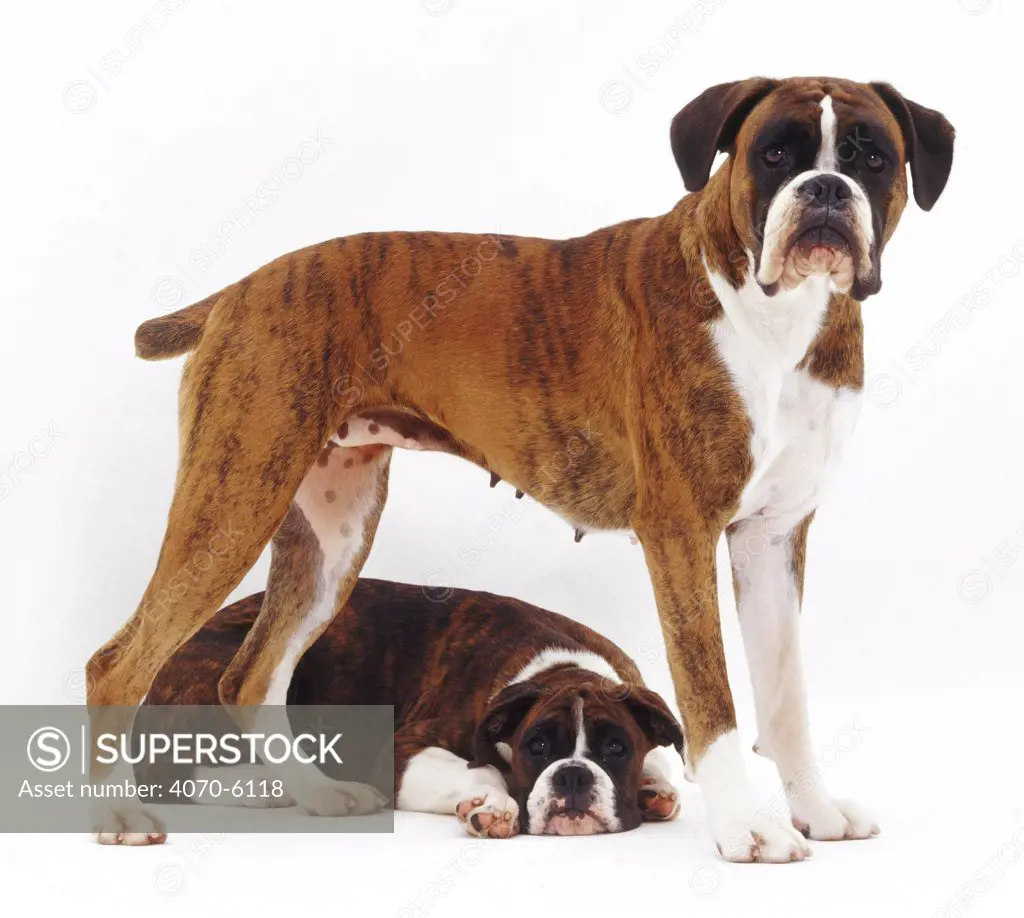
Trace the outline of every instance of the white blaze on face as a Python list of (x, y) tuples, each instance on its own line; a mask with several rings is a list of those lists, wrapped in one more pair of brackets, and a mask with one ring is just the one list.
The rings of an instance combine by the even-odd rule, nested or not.
[(818, 170), (824, 172), (837, 172), (837, 121), (831, 96), (825, 95), (821, 101), (822, 113), (820, 123), (821, 143), (815, 165)]
[(854, 261), (847, 253), (819, 247), (806, 251), (792, 246), (793, 236), (800, 224), (808, 198), (798, 190), (808, 181), (820, 176), (837, 177), (848, 187), (850, 194), (850, 214), (846, 224), (852, 235), (851, 241), (856, 250), (856, 263), (863, 275), (871, 272), (871, 249), (874, 235), (870, 203), (864, 190), (859, 183), (840, 173), (838, 123), (831, 95), (825, 95), (821, 101), (820, 131), (821, 141), (813, 168), (795, 175), (777, 191), (768, 210), (757, 280), (764, 288), (775, 284), (785, 291), (800, 286), (808, 277), (816, 274), (829, 275), (834, 288), (842, 292), (848, 291), (854, 282)]
[(576, 738), (574, 754), (576, 758), (583, 758), (587, 751), (587, 745), (584, 718), (584, 703), (582, 698), (577, 698), (574, 703), (574, 718), (576, 726)]

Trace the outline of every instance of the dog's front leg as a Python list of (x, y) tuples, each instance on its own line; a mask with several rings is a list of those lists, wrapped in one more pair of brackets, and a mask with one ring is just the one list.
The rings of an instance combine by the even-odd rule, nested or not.
[(468, 761), (435, 744), (444, 731), (435, 729), (435, 721), (406, 726), (395, 734), (396, 809), (456, 815), (470, 836), (482, 838), (510, 838), (520, 832), (519, 806), (509, 794), (506, 782), (497, 768), (489, 765), (471, 767)]
[(810, 515), (795, 527), (764, 518), (746, 520), (729, 528), (728, 537), (736, 600), (753, 689), (759, 734), (755, 750), (776, 763), (795, 826), (811, 839), (828, 840), (871, 837), (880, 831), (873, 816), (855, 803), (829, 798), (812, 745), (800, 648), (799, 622), (805, 564), (807, 535), (811, 519)]
[(705, 800), (711, 833), (721, 855), (732, 862), (786, 862), (803, 859), (811, 852), (806, 841), (790, 824), (768, 808), (758, 806), (743, 763), (725, 661), (718, 610), (715, 573), (715, 546), (718, 535), (697, 519), (691, 524), (661, 520), (653, 524), (638, 521), (634, 528), (643, 546), (652, 580), (679, 707), (683, 719), (688, 749), (687, 755)]

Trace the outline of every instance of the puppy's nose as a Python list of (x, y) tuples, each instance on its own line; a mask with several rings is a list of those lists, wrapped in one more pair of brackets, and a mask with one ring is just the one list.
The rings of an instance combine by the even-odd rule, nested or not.
[(589, 792), (594, 782), (593, 775), (589, 769), (583, 766), (569, 765), (557, 770), (552, 779), (553, 786), (564, 796), (573, 796)]
[(802, 194), (823, 206), (828, 205), (836, 205), (848, 199), (852, 196), (851, 190), (848, 184), (842, 177), (834, 175), (818, 175), (803, 182), (797, 190)]

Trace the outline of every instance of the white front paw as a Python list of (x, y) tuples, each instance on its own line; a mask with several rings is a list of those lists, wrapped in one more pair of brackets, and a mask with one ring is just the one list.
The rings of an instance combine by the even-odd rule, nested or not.
[(242, 807), (255, 809), (286, 808), (294, 807), (297, 803), (286, 790), (279, 796), (270, 795), (247, 797), (243, 798)]
[(669, 780), (660, 775), (644, 773), (638, 795), (638, 803), (643, 819), (650, 821), (666, 821), (674, 819), (680, 811), (680, 805), (678, 799), (678, 791)]
[(278, 797), (272, 794), (262, 795), (245, 796), (235, 799), (222, 795), (216, 796), (208, 790), (203, 794), (198, 794), (192, 798), (194, 803), (206, 805), (232, 805), (249, 809), (289, 808), (297, 805), (294, 799), (285, 789)]
[[(195, 804), (263, 809), (270, 808), (283, 808), (295, 806), (295, 799), (284, 789), (282, 780), (273, 781), (263, 765), (239, 765), (222, 767), (200, 767), (196, 769), (195, 778), (196, 793), (190, 799)], [(252, 795), (245, 793), (246, 789), (254, 791)]]
[(482, 786), (471, 790), (456, 806), (456, 814), (470, 835), (480, 838), (509, 838), (519, 833), (520, 825), (518, 804), (504, 791)]
[(386, 797), (371, 785), (346, 781), (332, 781), (325, 784), (318, 784), (311, 787), (293, 790), (292, 795), (297, 803), (314, 815), (329, 816), (350, 816), (363, 815), (378, 812), (387, 801)]
[(806, 800), (797, 798), (789, 800), (793, 824), (804, 836), (816, 840), (866, 839), (878, 835), (880, 830), (876, 819), (869, 811), (852, 801), (823, 798), (816, 800)]
[(758, 862), (763, 863), (785, 863), (804, 860), (812, 855), (811, 849), (804, 837), (793, 827), (766, 810), (733, 813), (711, 820), (711, 831), (719, 852), (725, 860), (738, 863)]

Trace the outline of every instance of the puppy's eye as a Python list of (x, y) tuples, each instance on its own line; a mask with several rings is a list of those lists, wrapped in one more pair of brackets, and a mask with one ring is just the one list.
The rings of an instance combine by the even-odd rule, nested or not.
[(536, 756), (542, 756), (546, 754), (548, 750), (548, 745), (547, 740), (542, 737), (534, 737), (527, 742), (527, 749), (530, 754)]
[(770, 167), (775, 168), (781, 166), (786, 162), (787, 154), (784, 148), (777, 146), (767, 147), (762, 156), (764, 163)]
[(624, 756), (626, 752), (626, 747), (620, 740), (613, 739), (606, 742), (604, 751), (606, 756), (616, 758)]
[(886, 162), (885, 157), (880, 153), (873, 151), (867, 151), (863, 158), (863, 163), (868, 170), (875, 173), (879, 173), (885, 168)]

